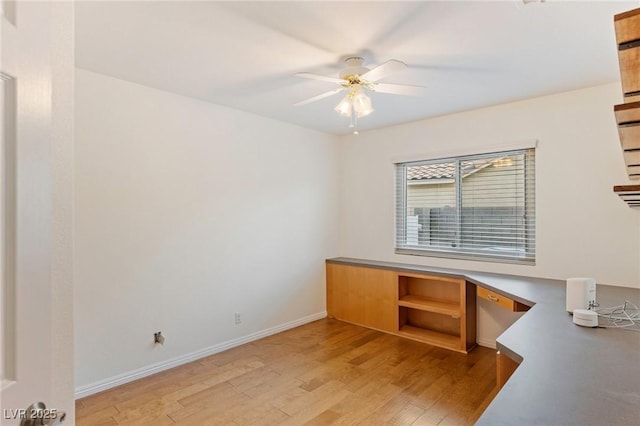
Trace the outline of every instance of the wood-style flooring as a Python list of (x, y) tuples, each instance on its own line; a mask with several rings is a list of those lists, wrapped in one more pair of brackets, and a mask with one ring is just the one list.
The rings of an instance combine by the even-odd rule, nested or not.
[(76, 425), (281, 425), (383, 425), (465, 425), (474, 423), (495, 393), (496, 364), (494, 350), (480, 347), (465, 355), (330, 319), (324, 319), (213, 355), (206, 358), (81, 399), (76, 402)]

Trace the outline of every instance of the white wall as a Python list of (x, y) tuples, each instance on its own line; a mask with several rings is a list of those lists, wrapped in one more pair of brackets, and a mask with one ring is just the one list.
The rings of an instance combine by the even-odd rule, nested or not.
[[(90, 388), (117, 376), (160, 363), (325, 311), (324, 258), (337, 256), (339, 157), (338, 140), (333, 136), (77, 69), (76, 73), (75, 244), (76, 387)], [(166, 337), (165, 346), (152, 346), (153, 332), (161, 330)], [(234, 312), (241, 312), (242, 323), (234, 326)]]
[[(343, 189), (341, 195), (341, 255), (351, 257), (560, 279), (576, 276), (594, 276), (600, 284), (640, 287), (639, 258), (640, 212), (627, 207), (612, 190), (613, 185), (628, 183), (613, 114), (613, 105), (621, 102), (619, 83), (615, 83), (405, 124), (343, 137), (341, 147)], [(492, 147), (532, 139), (539, 140), (536, 155), (537, 257), (536, 266), (514, 265), (401, 255), (394, 254), (394, 176), (393, 161), (434, 157), (461, 152), (482, 152)], [(493, 320), (507, 326), (511, 319), (480, 306), (479, 340), (491, 340), (497, 333), (496, 327), (489, 325)], [(500, 316), (497, 320), (487, 315)]]

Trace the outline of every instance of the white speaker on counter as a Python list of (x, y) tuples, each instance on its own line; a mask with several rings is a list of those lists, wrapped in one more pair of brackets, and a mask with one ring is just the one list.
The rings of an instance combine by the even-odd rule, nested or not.
[(579, 309), (587, 309), (591, 306), (595, 306), (596, 296), (596, 282), (594, 278), (579, 277), (575, 278), (571, 278), (567, 279), (566, 292), (566, 310), (573, 315), (574, 310)]

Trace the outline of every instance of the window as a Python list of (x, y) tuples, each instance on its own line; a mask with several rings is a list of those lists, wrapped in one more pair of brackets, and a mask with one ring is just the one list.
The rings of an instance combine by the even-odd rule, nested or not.
[(535, 149), (524, 149), (487, 154), (396, 164), (396, 253), (418, 255), (534, 264), (535, 257)]

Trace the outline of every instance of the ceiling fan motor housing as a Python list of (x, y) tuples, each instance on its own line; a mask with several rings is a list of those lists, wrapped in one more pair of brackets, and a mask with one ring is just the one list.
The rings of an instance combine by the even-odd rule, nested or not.
[(349, 57), (344, 60), (346, 66), (339, 74), (340, 78), (351, 81), (352, 82), (356, 82), (350, 80), (357, 80), (358, 77), (364, 74), (370, 70), (362, 65), (364, 60), (362, 57), (354, 56), (353, 57)]

